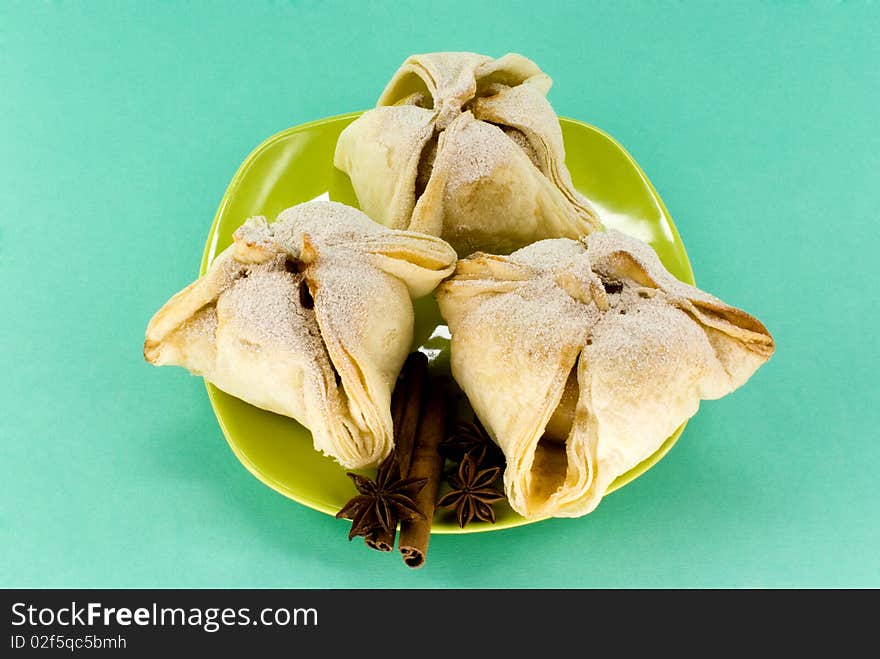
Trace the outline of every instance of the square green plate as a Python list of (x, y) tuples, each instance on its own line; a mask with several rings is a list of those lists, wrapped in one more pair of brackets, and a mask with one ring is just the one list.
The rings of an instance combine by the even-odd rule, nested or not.
[[(353, 113), (310, 122), (278, 133), (259, 145), (241, 165), (225, 193), (208, 236), (199, 274), (203, 274), (215, 256), (230, 244), (232, 233), (248, 216), (264, 215), (272, 222), (279, 212), (295, 204), (316, 199), (330, 199), (357, 207), (357, 200), (347, 176), (333, 167), (333, 155), (338, 134), (361, 113)], [(310, 432), (293, 420), (256, 408), (207, 384), (210, 401), (228, 443), (242, 464), (262, 482), (295, 501), (328, 514), (335, 514), (356, 491), (341, 465), (313, 450)], [(622, 231), (650, 243), (671, 273), (683, 281), (694, 284), (692, 271), (682, 242), (660, 198), (637, 163), (613, 138), (595, 127), (570, 119), (560, 119), (567, 155), (567, 162), (575, 187), (595, 204), (606, 226)], [(449, 373), (449, 339), (433, 298), (429, 296), (415, 302), (416, 322), (413, 347), (429, 354), (433, 371)], [(461, 530), (446, 511), (437, 511), (432, 532), (445, 533), (488, 531), (531, 523), (507, 507), (497, 506), (497, 524), (473, 523)], [(608, 492), (625, 485), (649, 469), (667, 453), (682, 432), (684, 424), (653, 455), (613, 482)]]

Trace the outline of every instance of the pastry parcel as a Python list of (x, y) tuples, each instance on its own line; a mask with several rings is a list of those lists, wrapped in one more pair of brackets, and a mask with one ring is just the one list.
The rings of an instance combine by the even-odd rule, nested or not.
[(445, 52), (410, 56), (393, 77), (375, 107), (345, 129), (337, 142), (335, 165), (349, 175), (361, 208), (376, 221), (393, 228), (406, 229), (443, 237), (463, 256), (479, 250), (505, 254), (539, 239), (564, 237), (579, 238), (601, 226), (595, 211), (574, 188), (565, 163), (565, 153), (558, 119), (546, 97), (552, 81), (532, 60), (512, 53), (498, 59), (472, 53)]
[(436, 294), (452, 335), (451, 356), (452, 372), (488, 432), (506, 455), (505, 488), (511, 506), (524, 516), (580, 516), (593, 510), (616, 478), (650, 456), (685, 421), (697, 411), (700, 399), (718, 399), (742, 385), (772, 354), (775, 343), (764, 326), (752, 316), (674, 278), (662, 265), (650, 246), (616, 231), (597, 232), (579, 241), (560, 239), (541, 241), (504, 257), (479, 253), (459, 262), (454, 277), (442, 284)]
[(315, 448), (335, 458), (348, 469), (377, 465), (392, 449), (391, 391), (412, 342), (413, 312), (411, 298), (427, 295), (453, 269), (455, 253), (444, 241), (430, 236), (388, 229), (376, 224), (358, 210), (334, 202), (314, 202), (287, 209), (270, 226), (263, 217), (251, 218), (234, 233), (234, 243), (216, 258), (206, 274), (170, 299), (152, 318), (146, 332), (144, 358), (157, 365), (178, 365), (204, 377), (220, 389), (258, 407), (296, 419), (312, 431)]

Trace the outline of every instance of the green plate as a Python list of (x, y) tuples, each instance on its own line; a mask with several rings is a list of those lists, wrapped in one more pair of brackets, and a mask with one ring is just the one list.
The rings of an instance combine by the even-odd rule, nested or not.
[[(231, 244), (233, 231), (248, 217), (261, 214), (272, 221), (280, 211), (298, 203), (321, 198), (357, 206), (357, 200), (347, 176), (333, 167), (333, 155), (338, 134), (361, 113), (355, 113), (318, 120), (282, 131), (263, 142), (242, 163), (224, 195), (210, 231), (199, 272), (203, 274), (215, 255)], [(291, 419), (260, 410), (207, 384), (210, 401), (228, 443), (242, 464), (262, 482), (291, 499), (325, 513), (335, 514), (356, 491), (339, 464), (313, 450), (310, 432)], [(692, 271), (682, 241), (658, 194), (633, 158), (610, 136), (589, 124), (562, 118), (561, 123), (569, 167), (575, 187), (596, 205), (605, 224), (650, 243), (670, 272), (683, 281), (694, 283)], [(433, 371), (448, 373), (449, 342), (437, 328), (443, 324), (432, 296), (416, 301), (416, 324), (413, 349), (420, 348), (430, 356)], [(531, 523), (507, 507), (498, 506), (497, 524), (473, 523), (461, 530), (446, 511), (438, 511), (431, 531), (438, 533), (456, 533), (495, 530)], [(667, 453), (682, 432), (684, 424), (653, 455), (619, 478), (609, 487), (609, 493), (644, 473)]]

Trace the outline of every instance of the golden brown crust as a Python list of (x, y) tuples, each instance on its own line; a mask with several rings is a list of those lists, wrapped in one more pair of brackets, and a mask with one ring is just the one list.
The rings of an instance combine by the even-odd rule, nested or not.
[(564, 148), (558, 119), (545, 97), (552, 81), (530, 60), (512, 53), (496, 60), (472, 53), (435, 53), (410, 56), (389, 83), (376, 106), (342, 131), (334, 157), (335, 166), (348, 173), (362, 208), (375, 220), (386, 225), (441, 236), (463, 256), (479, 250), (507, 253), (537, 240), (556, 237), (578, 238), (602, 227), (597, 214), (588, 201), (575, 191), (565, 164)]
[(352, 469), (378, 464), (391, 449), (390, 393), (410, 345), (413, 320), (411, 295), (426, 294), (454, 269), (455, 253), (438, 238), (385, 229), (358, 211), (332, 202), (314, 202), (285, 210), (271, 228), (263, 218), (252, 218), (234, 233), (234, 243), (216, 258), (206, 274), (171, 298), (154, 316), (148, 325), (144, 347), (145, 359), (157, 365), (179, 365), (205, 377), (221, 389), (259, 407), (294, 418), (312, 430), (315, 447)]
[(525, 516), (578, 516), (590, 512), (599, 502), (612, 481), (656, 451), (669, 435), (697, 410), (700, 400), (721, 397), (744, 383), (773, 352), (773, 340), (763, 325), (752, 316), (670, 276), (649, 246), (614, 231), (595, 233), (580, 241), (562, 239), (541, 241), (505, 257), (477, 254), (459, 262), (455, 275), (437, 288), (437, 298), (452, 335), (452, 367), (454, 375), (487, 430), (508, 458), (504, 484), (512, 507)]

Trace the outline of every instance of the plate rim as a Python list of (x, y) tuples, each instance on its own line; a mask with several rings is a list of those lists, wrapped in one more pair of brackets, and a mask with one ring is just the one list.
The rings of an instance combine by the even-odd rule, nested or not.
[[(360, 110), (321, 118), (286, 128), (266, 138), (251, 151), (239, 166), (226, 188), (216, 211), (208, 233), (199, 268), (199, 277), (203, 275), (216, 254), (219, 235), (217, 230), (220, 220), (236, 189), (260, 154), (275, 143), (299, 132), (316, 128), (322, 125), (360, 116), (368, 110)], [(245, 454), (239, 450), (217, 408), (216, 395), (220, 390), (203, 378), (212, 410), (227, 444), (241, 464), (258, 480), (276, 492), (306, 507), (331, 516), (335, 516), (335, 507), (299, 496), (285, 485), (261, 472)], [(662, 199), (643, 169), (625, 147), (606, 131), (584, 121), (559, 115), (560, 124), (572, 124), (601, 135), (617, 148), (637, 173), (650, 192), (668, 223), (674, 240), (681, 244), (685, 267), (691, 284), (695, 286), (695, 277), (686, 247), (671, 216)], [(607, 496), (642, 476), (666, 456), (679, 439), (688, 423), (687, 418), (664, 442), (658, 449), (644, 460), (616, 478), (609, 486), (603, 496)], [(498, 531), (532, 524), (553, 518), (549, 516), (530, 518), (517, 516), (507, 521), (464, 528), (451, 527), (431, 528), (431, 535), (452, 535)]]

